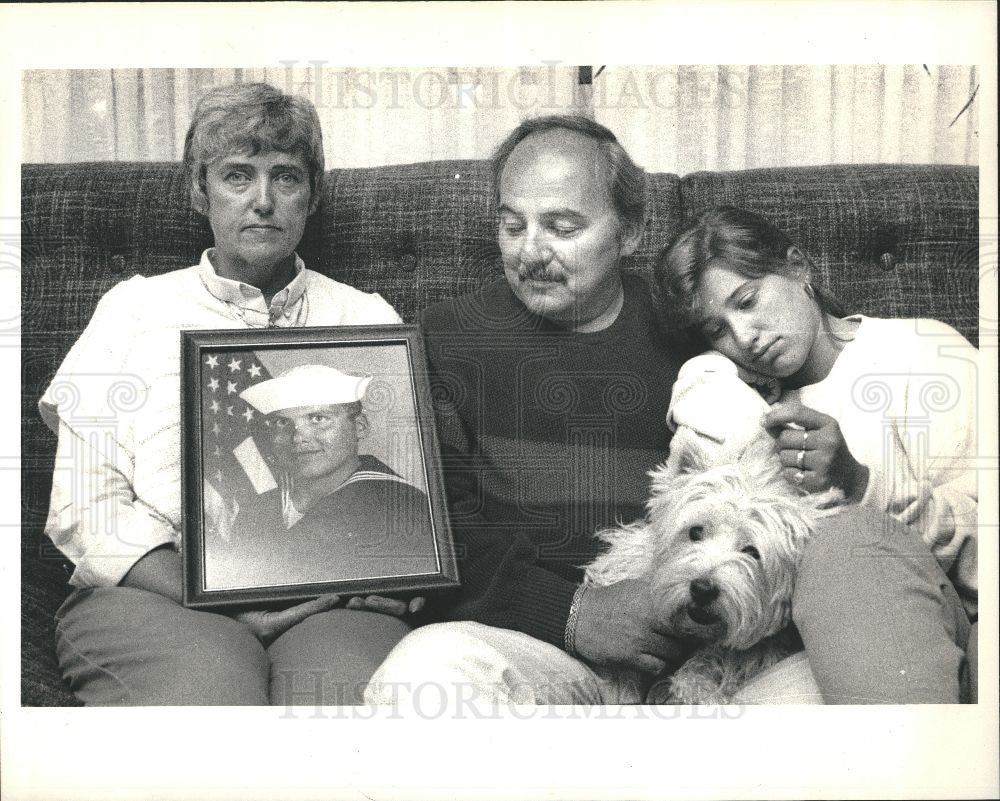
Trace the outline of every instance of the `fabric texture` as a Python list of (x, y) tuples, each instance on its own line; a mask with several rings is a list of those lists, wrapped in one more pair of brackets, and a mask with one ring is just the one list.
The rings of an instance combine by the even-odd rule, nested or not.
[(627, 277), (623, 310), (609, 328), (592, 334), (579, 334), (528, 312), (502, 279), (482, 291), (429, 309), (422, 319), (430, 368), (452, 529), (458, 545), (461, 586), (457, 598), (439, 611), (446, 619), (474, 621), (523, 632), (561, 648), (572, 598), (583, 577), (580, 566), (592, 560), (600, 547), (593, 535), (599, 529), (643, 516), (648, 492), (648, 472), (664, 458), (671, 437), (664, 421), (670, 390), (686, 353), (679, 342), (657, 331), (646, 285), (639, 278)]

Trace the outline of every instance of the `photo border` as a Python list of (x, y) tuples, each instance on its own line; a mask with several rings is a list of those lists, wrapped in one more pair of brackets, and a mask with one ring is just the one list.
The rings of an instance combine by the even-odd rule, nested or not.
[[(418, 595), (449, 590), (459, 586), (456, 552), (446, 505), (443, 478), (423, 340), (416, 325), (361, 325), (294, 328), (189, 330), (181, 332), (182, 464), (182, 510), (183, 604), (190, 608), (203, 609), (271, 606), (306, 600), (328, 593), (347, 595)], [(332, 579), (326, 582), (305, 582), (300, 584), (229, 589), (208, 589), (205, 585), (205, 547), (202, 412), (204, 398), (200, 373), (202, 355), (208, 351), (229, 350), (280, 351), (280, 349), (393, 344), (405, 346), (410, 388), (414, 404), (432, 528), (439, 568), (437, 573), (354, 579)]]

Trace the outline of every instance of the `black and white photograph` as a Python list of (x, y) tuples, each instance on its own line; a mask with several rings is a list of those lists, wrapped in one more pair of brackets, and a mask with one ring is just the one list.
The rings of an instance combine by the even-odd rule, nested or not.
[(228, 331), (184, 333), (184, 396), (189, 399), (182, 427), (188, 457), (183, 466), (188, 503), (184, 532), (185, 602), (189, 607), (270, 601), (329, 592), (375, 593), (441, 589), (458, 584), (449, 534), (427, 384), (421, 340), (415, 328), (362, 326), (265, 336)]
[[(20, 308), (0, 337), (20, 357), (20, 428), (8, 447), (21, 513), (2, 572), (4, 640), (3, 782), (16, 798), (87, 798), (121, 765), (121, 797), (212, 798), (667, 798), (988, 797), (997, 791), (998, 658), (996, 32), (993, 3), (750, 3), (288, 3), (184, 5), (64, 4), (52, 12), (0, 11), (26, 31), (49, 25), (37, 53), (20, 44), (3, 57), (2, 105), (12, 126), (5, 148), (0, 278), (17, 275)], [(61, 743), (44, 778), (24, 742), (44, 742), (58, 726)], [(138, 707), (151, 734), (121, 736)], [(85, 58), (76, 32), (94, 30)]]

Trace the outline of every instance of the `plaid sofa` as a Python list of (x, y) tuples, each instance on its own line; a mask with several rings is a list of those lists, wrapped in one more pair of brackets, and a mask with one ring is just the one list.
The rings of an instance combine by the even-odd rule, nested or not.
[[(191, 210), (183, 169), (175, 163), (24, 164), (22, 183), (22, 705), (75, 705), (57, 670), (53, 645), (53, 614), (68, 593), (69, 566), (43, 535), (56, 439), (37, 416), (37, 401), (65, 354), (86, 325), (101, 294), (133, 274), (157, 274), (195, 263), (212, 238), (205, 220)], [(873, 315), (941, 318), (978, 345), (978, 170), (973, 167), (905, 165), (853, 165), (650, 176), (647, 232), (637, 252), (625, 262), (626, 269), (650, 277), (656, 252), (675, 237), (685, 222), (705, 208), (725, 203), (746, 207), (771, 218), (812, 255), (828, 286), (852, 309)], [(469, 291), (499, 272), (489, 175), (485, 161), (453, 161), (328, 172), (321, 209), (309, 220), (299, 251), (309, 266), (361, 289), (379, 291), (410, 322), (424, 305)]]

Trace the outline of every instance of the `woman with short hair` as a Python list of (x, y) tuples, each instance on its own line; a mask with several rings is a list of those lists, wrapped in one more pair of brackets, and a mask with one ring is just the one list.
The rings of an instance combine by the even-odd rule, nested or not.
[[(374, 599), (367, 608), (388, 611), (393, 615), (333, 608), (339, 599), (327, 596), (277, 612), (251, 611), (231, 616), (183, 608), (181, 600), (180, 330), (400, 323), (399, 315), (380, 296), (363, 292), (308, 269), (295, 252), (308, 217), (320, 204), (324, 168), (322, 135), (316, 110), (308, 99), (287, 95), (263, 83), (213, 88), (197, 105), (185, 142), (184, 155), (194, 208), (207, 217), (215, 240), (196, 265), (153, 277), (135, 276), (113, 287), (100, 301), (90, 322), (67, 356), (40, 403), (42, 413), (59, 438), (46, 533), (76, 567), (69, 582), (77, 588), (57, 613), (57, 653), (62, 672), (76, 695), (88, 705), (214, 705), (354, 702), (368, 677), (391, 647), (408, 631), (402, 602)], [(102, 437), (89, 437), (87, 426), (94, 418), (108, 421)]]

